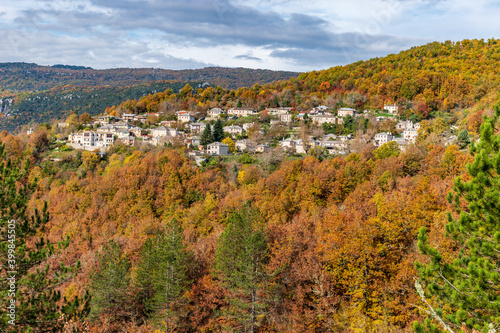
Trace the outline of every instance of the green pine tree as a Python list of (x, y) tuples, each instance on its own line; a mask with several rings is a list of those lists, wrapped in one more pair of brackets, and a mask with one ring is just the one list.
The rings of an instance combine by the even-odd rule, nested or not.
[(200, 139), (200, 145), (204, 147), (206, 150), (206, 146), (211, 143), (215, 141), (214, 140), (213, 134), (211, 129), (210, 124), (207, 124), (204, 130)]
[(221, 120), (219, 118), (214, 125), (213, 133), (213, 137), (215, 142), (222, 142), (222, 141), (225, 137), (223, 129), (223, 125)]
[(458, 134), (457, 139), (457, 143), (461, 150), (462, 149), (463, 149), (469, 144), (470, 140), (469, 136), (468, 135), (468, 131), (465, 129)]
[(180, 300), (189, 282), (187, 274), (189, 255), (182, 240), (182, 229), (175, 219), (167, 227), (165, 231), (153, 238), (147, 240), (142, 249), (136, 275), (136, 284), (138, 288), (140, 301), (143, 304), (147, 314), (156, 324), (164, 322), (166, 331), (169, 332), (170, 326), (169, 320), (171, 316), (176, 314), (175, 310), (172, 305)]
[[(45, 224), (50, 220), (46, 202), (41, 215), (36, 209), (33, 216), (28, 217), (26, 211), (27, 203), (36, 184), (28, 182), (28, 176), (30, 167), (29, 160), (25, 161), (23, 167), (17, 162), (6, 159), (4, 146), (0, 143), (0, 228), (5, 236), (2, 240), (0, 248), (0, 254), (2, 265), (0, 269), (0, 300), (1, 304), (0, 317), (1, 324), (5, 331), (17, 332), (30, 330), (48, 332), (60, 332), (67, 321), (79, 317), (84, 317), (88, 312), (88, 297), (85, 297), (82, 304), (78, 298), (70, 302), (65, 299), (61, 300), (61, 293), (55, 288), (80, 268), (79, 262), (73, 267), (67, 267), (62, 264), (51, 273), (47, 261), (50, 257), (64, 249), (69, 245), (69, 238), (55, 245), (47, 242), (37, 235), (43, 234)], [(26, 245), (34, 242), (33, 246)]]
[[(454, 193), (448, 194), (448, 200), (453, 203), (459, 218), (453, 219), (451, 213), (448, 214), (447, 235), (454, 240), (459, 249), (457, 256), (453, 261), (447, 261), (440, 252), (429, 244), (425, 227), (421, 229), (418, 238), (418, 249), (430, 258), (430, 264), (415, 263), (419, 274), (419, 278), (425, 288), (421, 288), (418, 279), (416, 283), (422, 298), (437, 299), (435, 304), (427, 300), (428, 306), (427, 312), (435, 319), (433, 323), (429, 317), (423, 324), (414, 323), (416, 332), (437, 332), (442, 329), (448, 332), (459, 329), (463, 323), (481, 332), (488, 332), (492, 329), (498, 330), (500, 322), (500, 295), (499, 291), (500, 281), (500, 135), (496, 134), (500, 110), (497, 106), (494, 118), (485, 120), (481, 128), (481, 137), (479, 143), (471, 145), (471, 153), (474, 157), (474, 162), (466, 167), (471, 180), (464, 180), (459, 176), (454, 183)], [(461, 211), (464, 202), (468, 207)]]
[(104, 314), (110, 316), (113, 321), (122, 321), (128, 318), (129, 314), (127, 303), (129, 305), (129, 289), (130, 285), (129, 272), (130, 265), (129, 261), (121, 252), (120, 246), (111, 239), (108, 245), (104, 246), (100, 252), (96, 253), (97, 268), (89, 274), (89, 284), (92, 296), (90, 316), (95, 319)]
[(227, 314), (228, 319), (233, 319), (241, 325), (240, 331), (255, 332), (257, 315), (265, 310), (265, 304), (260, 295), (265, 289), (267, 278), (265, 267), (268, 249), (266, 235), (259, 224), (261, 220), (260, 213), (247, 204), (238, 211), (233, 213), (226, 228), (220, 237), (217, 245), (215, 261), (215, 271), (222, 281), (225, 287), (231, 291), (230, 308)]

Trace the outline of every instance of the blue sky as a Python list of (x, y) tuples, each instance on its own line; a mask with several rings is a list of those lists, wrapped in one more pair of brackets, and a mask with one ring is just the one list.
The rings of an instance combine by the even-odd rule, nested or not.
[(32, 0), (7, 0), (0, 3), (0, 37), (2, 47), (0, 62), (32, 62), (44, 65), (63, 64), (90, 66), (97, 69), (123, 67), (149, 67), (173, 69), (199, 68), (211, 66), (241, 67), (299, 71), (317, 70), (398, 52), (411, 47), (433, 41), (458, 40), (469, 38), (500, 38), (500, 7), (498, 1), (437, 0), (433, 1), (415, 0), (320, 0), (316, 1), (292, 0), (257, 0), (253, 1), (231, 0)]

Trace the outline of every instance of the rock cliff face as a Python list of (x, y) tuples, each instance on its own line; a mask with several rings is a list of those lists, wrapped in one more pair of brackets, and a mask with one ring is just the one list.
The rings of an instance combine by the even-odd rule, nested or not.
[(0, 99), (0, 113), (1, 113), (7, 116), (9, 113), (11, 109), (11, 107), (13, 103), (13, 99), (11, 98), (3, 98), (5, 99)]

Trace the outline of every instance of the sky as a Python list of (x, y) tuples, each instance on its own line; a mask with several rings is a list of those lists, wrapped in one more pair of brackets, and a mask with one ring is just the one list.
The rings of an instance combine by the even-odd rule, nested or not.
[(500, 38), (500, 1), (478, 0), (292, 0), (92, 0), (3, 0), (0, 4), (0, 62), (26, 62), (48, 65), (60, 64), (88, 66), (96, 69), (115, 68), (141, 68), (190, 69), (214, 66), (254, 68), (297, 71), (317, 70), (382, 56), (434, 41), (459, 41), (464, 39), (481, 38)]

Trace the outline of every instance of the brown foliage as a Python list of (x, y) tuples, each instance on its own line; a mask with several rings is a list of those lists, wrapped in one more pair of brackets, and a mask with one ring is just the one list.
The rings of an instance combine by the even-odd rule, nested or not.
[(40, 151), (44, 149), (48, 143), (49, 142), (47, 133), (45, 129), (40, 129), (31, 134), (28, 143), (37, 150)]
[[(372, 148), (345, 158), (319, 160), (310, 156), (302, 160), (285, 160), (277, 170), (266, 176), (256, 166), (244, 169), (256, 177), (238, 186), (230, 182), (225, 168), (213, 167), (202, 172), (177, 151), (169, 150), (144, 153), (137, 151), (127, 156), (113, 155), (101, 174), (89, 173), (85, 176), (72, 173), (54, 182), (44, 179), (46, 185), (39, 187), (30, 205), (40, 207), (42, 200), (48, 200), (52, 218), (47, 233), (48, 240), (57, 240), (70, 235), (73, 241), (64, 254), (64, 262), (70, 264), (81, 258), (84, 272), (71, 281), (76, 293), (82, 293), (87, 283), (86, 276), (96, 249), (110, 239), (119, 240), (134, 266), (137, 261), (137, 254), (145, 241), (174, 217), (183, 224), (184, 240), (194, 255), (189, 269), (190, 283), (174, 325), (176, 331), (217, 331), (223, 328), (227, 319), (222, 314), (227, 305), (227, 291), (217, 284), (212, 268), (218, 238), (230, 214), (249, 200), (261, 211), (269, 238), (269, 260), (267, 271), (271, 277), (269, 286), (263, 294), (268, 309), (260, 320), (260, 331), (289, 332), (355, 331), (363, 327), (374, 330), (405, 329), (418, 314), (410, 304), (417, 302), (412, 280), (417, 230), (423, 225), (431, 229), (430, 239), (450, 253), (455, 250), (443, 238), (444, 211), (449, 208), (445, 198), (454, 177), (462, 172), (470, 157), (453, 146), (447, 147), (429, 145), (427, 149), (411, 148), (402, 154), (373, 161)], [(133, 330), (145, 329), (143, 324), (129, 322), (122, 325)], [(41, 169), (33, 168), (32, 177), (43, 177)]]
[(21, 158), (24, 150), (24, 144), (19, 137), (8, 134), (1, 138), (2, 143), (6, 146), (5, 147), (8, 157), (15, 159)]

